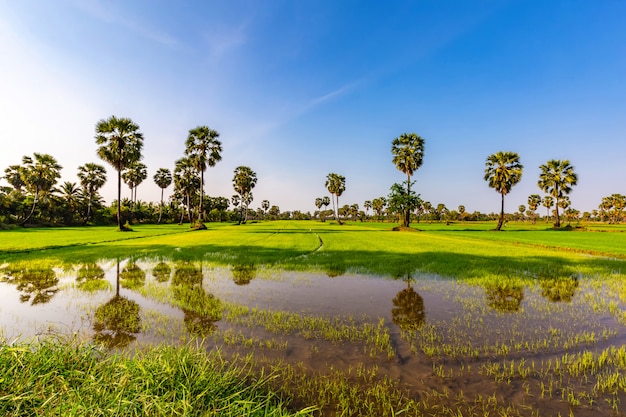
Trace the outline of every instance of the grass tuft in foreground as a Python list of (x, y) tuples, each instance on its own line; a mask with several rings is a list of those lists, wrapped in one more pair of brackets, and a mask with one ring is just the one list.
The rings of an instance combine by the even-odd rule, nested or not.
[(50, 341), (34, 345), (0, 345), (0, 415), (7, 416), (105, 416), (137, 416), (141, 415), (160, 416), (182, 415), (189, 416), (306, 416), (313, 412), (309, 409), (294, 413), (288, 410), (285, 403), (267, 387), (272, 376), (253, 377), (248, 367), (232, 367), (218, 354), (209, 354), (191, 347), (153, 347), (137, 352), (132, 359), (121, 355), (109, 355), (91, 345), (66, 342)]

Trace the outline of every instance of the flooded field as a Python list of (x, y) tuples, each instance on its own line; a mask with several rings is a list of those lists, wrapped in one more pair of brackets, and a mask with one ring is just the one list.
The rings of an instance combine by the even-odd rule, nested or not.
[(0, 268), (0, 327), (7, 342), (67, 334), (91, 340), (110, 348), (138, 349), (144, 344), (172, 344), (201, 343), (206, 350), (219, 351), (232, 360), (253, 354), (256, 366), (277, 372), (276, 386), (304, 407), (313, 392), (329, 391), (326, 404), (322, 393), (316, 397), (324, 415), (331, 415), (338, 400), (329, 393), (347, 387), (363, 391), (362, 401), (345, 415), (361, 415), (359, 407), (374, 409), (381, 404), (395, 403), (405, 415), (621, 415), (626, 406), (625, 290), (620, 279), (594, 280), (555, 270), (540, 279), (504, 278), (487, 285), (416, 274), (395, 278), (330, 271), (326, 273), (280, 271), (247, 265), (217, 267), (199, 262), (144, 261), (124, 259), (62, 268), (8, 263)]

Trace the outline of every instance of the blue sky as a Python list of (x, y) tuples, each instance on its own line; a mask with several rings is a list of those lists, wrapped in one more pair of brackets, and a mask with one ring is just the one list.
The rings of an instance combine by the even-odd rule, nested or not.
[(115, 196), (114, 170), (97, 158), (93, 131), (98, 120), (114, 115), (133, 118), (145, 135), (144, 161), (150, 176), (138, 189), (138, 199), (158, 201), (161, 193), (150, 178), (159, 167), (171, 168), (182, 155), (188, 130), (202, 124), (218, 131), (224, 148), (222, 161), (206, 172), (208, 194), (231, 197), (233, 170), (240, 165), (250, 166), (259, 176), (252, 208), (265, 199), (285, 210), (314, 211), (314, 199), (328, 194), (323, 184), (328, 173), (333, 172), (346, 176), (346, 189), (339, 204), (359, 203), (388, 194), (391, 185), (406, 178), (391, 162), (391, 140), (405, 132), (415, 132), (425, 139), (424, 165), (413, 176), (422, 199), (454, 209), (463, 204), (467, 211), (498, 212), (499, 196), (483, 179), (485, 158), (496, 151), (517, 151), (525, 168), (522, 180), (505, 199), (506, 210), (512, 212), (538, 189), (539, 166), (550, 159), (569, 159), (580, 177), (570, 196), (573, 207), (582, 211), (596, 209), (603, 196), (626, 192), (626, 1), (552, 1), (365, 1), (278, 1), (0, 0), (0, 169), (20, 162), (22, 157), (37, 152), (53, 154), (64, 168), (62, 181), (76, 181), (77, 167), (89, 161), (106, 165), (110, 179), (101, 192), (109, 203)]

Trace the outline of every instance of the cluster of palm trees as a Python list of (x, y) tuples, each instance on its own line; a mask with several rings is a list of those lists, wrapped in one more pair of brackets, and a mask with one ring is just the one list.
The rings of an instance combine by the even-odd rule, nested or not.
[[(105, 167), (94, 162), (87, 163), (78, 168), (80, 187), (75, 183), (65, 182), (60, 188), (55, 188), (62, 168), (52, 155), (36, 153), (32, 156), (24, 156), (21, 165), (12, 165), (5, 170), (5, 178), (12, 188), (4, 187), (0, 190), (0, 223), (19, 218), (19, 222), (23, 225), (30, 221), (42, 199), (48, 203), (48, 212), (54, 204), (53, 200), (60, 192), (67, 203), (69, 213), (62, 216), (65, 224), (73, 224), (69, 219), (80, 210), (81, 224), (91, 221), (94, 204), (102, 209), (102, 200), (98, 192), (107, 180)], [(186, 214), (192, 226), (202, 228), (206, 217), (207, 205), (221, 214), (229, 207), (230, 199), (223, 197), (208, 197), (204, 195), (205, 173), (208, 167), (214, 167), (221, 159), (222, 148), (218, 132), (206, 126), (199, 126), (190, 130), (185, 143), (184, 156), (175, 162), (174, 173), (166, 168), (159, 168), (152, 179), (161, 189), (161, 200), (159, 206), (157, 223), (162, 221), (164, 202), (164, 190), (174, 182), (174, 192), (170, 199), (170, 207), (182, 208), (180, 223)], [(125, 204), (138, 207), (142, 205), (137, 199), (137, 188), (147, 177), (147, 166), (141, 162), (144, 138), (137, 124), (130, 119), (113, 116), (96, 122), (95, 130), (96, 154), (117, 172), (117, 193), (115, 217), (120, 231), (129, 228), (123, 220), (128, 221), (127, 216), (122, 215)], [(257, 183), (256, 173), (246, 166), (240, 166), (235, 170), (233, 184), (236, 194), (232, 199), (233, 203), (241, 201), (240, 222), (246, 220), (249, 206), (253, 199), (252, 190)], [(121, 199), (122, 182), (126, 183), (131, 191), (130, 201)], [(58, 215), (48, 215), (48, 221), (55, 222), (59, 219)], [(266, 215), (270, 208), (269, 201), (265, 200), (263, 205)], [(24, 209), (24, 201), (29, 201), (29, 210)]]
[[(569, 199), (568, 195), (571, 191), (573, 186), (577, 184), (578, 178), (569, 160), (550, 160), (540, 166), (541, 171), (538, 182), (538, 187), (548, 195), (542, 200), (539, 195), (531, 195), (528, 200), (529, 208), (534, 212), (541, 201), (549, 209), (555, 203), (555, 221), (554, 226), (558, 229), (561, 225), (559, 211), (559, 207), (566, 209), (569, 205)], [(517, 153), (500, 151), (487, 157), (484, 178), (488, 183), (489, 187), (494, 188), (501, 196), (501, 207), (499, 220), (496, 230), (500, 230), (504, 221), (504, 196), (510, 192), (513, 186), (517, 184), (522, 178), (523, 166)]]

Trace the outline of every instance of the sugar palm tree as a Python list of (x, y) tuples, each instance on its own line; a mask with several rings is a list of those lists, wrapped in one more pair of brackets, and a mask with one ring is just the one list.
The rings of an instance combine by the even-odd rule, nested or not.
[(22, 173), (23, 167), (19, 165), (11, 165), (5, 169), (5, 175), (4, 177), (9, 184), (17, 191), (21, 191), (22, 187), (25, 185), (22, 179), (23, 174)]
[(29, 190), (33, 196), (33, 203), (30, 211), (26, 218), (21, 223), (22, 226), (29, 221), (33, 214), (36, 206), (41, 196), (51, 191), (60, 177), (60, 172), (62, 168), (57, 162), (55, 158), (48, 154), (44, 154), (34, 153), (34, 158), (25, 155), (22, 160), (23, 164), (20, 171), (21, 179), (27, 190)]
[(535, 212), (538, 207), (541, 203), (541, 196), (537, 194), (533, 194), (529, 196), (527, 201), (529, 210), (533, 212), (533, 223), (537, 222), (536, 221), (536, 214)]
[(117, 171), (118, 177), (117, 210), (118, 230), (126, 230), (122, 227), (121, 218), (121, 195), (122, 171), (134, 162), (139, 161), (142, 157), (143, 135), (139, 130), (139, 126), (128, 118), (120, 118), (112, 116), (108, 119), (100, 120), (96, 125), (96, 144), (99, 145), (97, 153), (100, 158), (111, 165)]
[(523, 167), (519, 160), (519, 154), (512, 152), (505, 152), (501, 151), (487, 157), (484, 180), (488, 182), (489, 187), (494, 188), (497, 192), (501, 194), (501, 210), (498, 224), (495, 230), (500, 230), (504, 221), (504, 196), (510, 192), (513, 186), (521, 180)]
[(87, 213), (84, 221), (88, 223), (91, 213), (91, 207), (94, 196), (97, 192), (106, 182), (106, 169), (101, 165), (94, 163), (86, 163), (86, 164), (78, 167), (78, 177), (82, 187), (87, 197)]
[[(392, 147), (391, 149), (393, 156), (392, 162), (400, 171), (407, 175), (407, 195), (411, 195), (410, 187), (411, 183), (410, 179), (414, 172), (421, 167), (423, 161), (424, 151), (424, 139), (414, 133), (404, 133), (392, 141)], [(403, 223), (403, 227), (409, 227), (410, 221), (410, 215), (413, 208), (409, 207), (404, 216)]]
[(247, 166), (239, 166), (234, 170), (233, 185), (234, 189), (239, 195), (241, 199), (241, 214), (239, 223), (246, 223), (248, 206), (252, 201), (252, 190), (255, 186), (257, 181), (256, 173)]
[(172, 182), (172, 175), (169, 169), (165, 168), (159, 168), (153, 177), (153, 179), (156, 184), (161, 190), (161, 198), (160, 202), (158, 223), (160, 223), (162, 217), (163, 199), (164, 189), (170, 186)]
[[(200, 184), (200, 178), (190, 158), (181, 158), (175, 162), (175, 166), (173, 178), (175, 194), (179, 195), (185, 202), (189, 222), (192, 222), (191, 216), (192, 196), (198, 189)], [(181, 224), (183, 219), (181, 215)]]
[(204, 173), (208, 167), (214, 167), (217, 162), (221, 161), (222, 143), (218, 140), (219, 134), (217, 131), (213, 130), (206, 126), (199, 126), (190, 130), (186, 142), (186, 148), (185, 153), (190, 159), (196, 169), (200, 174), (200, 197), (198, 217), (198, 222), (202, 222), (204, 219), (203, 205), (204, 179)]
[(548, 222), (550, 217), (550, 209), (554, 204), (554, 198), (551, 196), (544, 196), (544, 198), (542, 200), (542, 204), (547, 210), (546, 222)]
[(130, 164), (122, 173), (122, 178), (129, 187), (131, 191), (131, 200), (133, 204), (137, 202), (137, 189), (140, 184), (147, 178), (147, 166), (139, 161), (137, 161)]
[(261, 206), (264, 212), (264, 219), (267, 215), (267, 211), (269, 210), (270, 206), (270, 201), (268, 200), (263, 200)]
[(555, 199), (555, 227), (560, 227), (559, 208), (559, 204), (562, 198), (571, 192), (573, 186), (577, 184), (578, 176), (574, 171), (574, 167), (571, 165), (569, 160), (551, 160), (540, 166), (541, 171), (538, 183), (539, 188), (550, 195)]
[(341, 175), (334, 173), (329, 173), (327, 177), (325, 185), (328, 190), (334, 198), (332, 198), (333, 205), (335, 216), (335, 218), (339, 224), (342, 224), (339, 218), (338, 211), (338, 197), (342, 195), (343, 191), (345, 191), (345, 177)]

